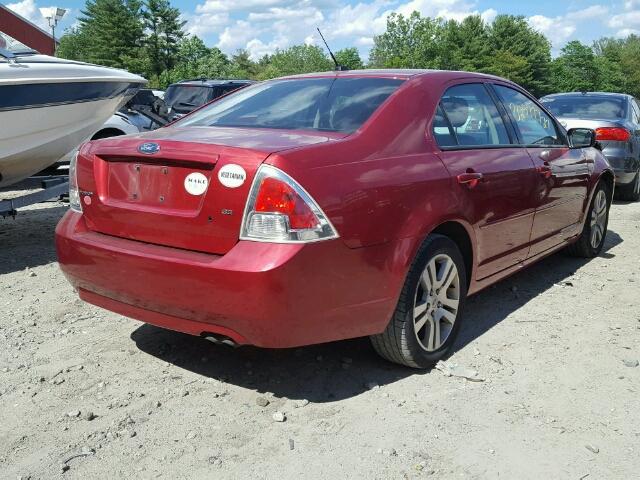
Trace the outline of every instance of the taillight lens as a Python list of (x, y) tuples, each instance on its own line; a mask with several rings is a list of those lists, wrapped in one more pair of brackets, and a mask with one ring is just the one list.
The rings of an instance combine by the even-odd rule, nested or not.
[(245, 210), (240, 238), (246, 240), (270, 241), (281, 243), (292, 243), (309, 242), (337, 238), (337, 233), (325, 215), (316, 203), (302, 187), (289, 176), (277, 168), (267, 165), (262, 165), (259, 169), (253, 182)]
[(80, 200), (80, 197), (77, 180), (77, 164), (78, 152), (74, 152), (76, 153), (72, 154), (69, 166), (69, 198), (70, 206), (71, 210), (82, 213), (82, 208)]
[(618, 127), (603, 127), (595, 129), (596, 135), (596, 141), (628, 141), (631, 136), (630, 132), (624, 128)]

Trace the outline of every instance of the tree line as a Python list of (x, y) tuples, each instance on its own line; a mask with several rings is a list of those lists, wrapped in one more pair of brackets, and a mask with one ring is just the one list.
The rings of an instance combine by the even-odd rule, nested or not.
[[(570, 91), (607, 91), (624, 92), (640, 97), (640, 37), (632, 35), (622, 39), (603, 38), (588, 46), (578, 41), (569, 42), (556, 58), (552, 58), (550, 42), (545, 36), (532, 28), (522, 16), (498, 15), (492, 23), (487, 23), (479, 16), (470, 16), (460, 21), (426, 17), (415, 12), (410, 15), (391, 14), (388, 18), (385, 32), (375, 37), (368, 61), (364, 62), (355, 47), (341, 49), (335, 52), (338, 63), (350, 69), (369, 68), (425, 68), (474, 71), (494, 74), (517, 82), (538, 96), (553, 92)], [(314, 45), (296, 45), (253, 60), (245, 49), (228, 56), (216, 47), (207, 47), (199, 37), (187, 34), (178, 9), (171, 6), (170, 0), (88, 0), (75, 28), (65, 31), (56, 53), (61, 57), (125, 69), (145, 76), (153, 87), (163, 88), (176, 81), (192, 78), (246, 78), (260, 80), (298, 73), (329, 70), (334, 66), (324, 49)]]

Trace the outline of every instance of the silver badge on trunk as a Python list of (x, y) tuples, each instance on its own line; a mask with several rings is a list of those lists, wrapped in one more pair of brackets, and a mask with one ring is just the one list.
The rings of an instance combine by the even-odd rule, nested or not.
[(146, 143), (144, 143), (138, 146), (138, 150), (140, 153), (147, 154), (153, 154), (157, 153), (160, 149), (160, 145), (156, 143), (150, 142)]

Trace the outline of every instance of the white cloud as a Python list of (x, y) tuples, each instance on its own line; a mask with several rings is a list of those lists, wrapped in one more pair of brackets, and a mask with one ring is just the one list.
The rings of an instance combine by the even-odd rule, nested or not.
[(543, 34), (551, 41), (552, 45), (557, 46), (566, 42), (576, 31), (576, 24), (565, 16), (560, 16), (551, 18), (541, 15), (535, 15), (528, 18), (528, 21), (531, 27)]
[(581, 22), (597, 20), (606, 17), (609, 11), (608, 7), (600, 5), (594, 5), (580, 10), (567, 12), (566, 14), (554, 17), (549, 17), (542, 15), (533, 15), (527, 19), (529, 23), (533, 28), (546, 36), (550, 41), (555, 49), (562, 47), (565, 43), (573, 38)]
[(225, 12), (220, 13), (204, 13), (192, 15), (186, 14), (182, 15), (183, 19), (187, 21), (187, 30), (190, 34), (202, 37), (213, 32), (218, 33), (229, 23), (229, 15)]
[(358, 46), (364, 58), (373, 44), (373, 37), (384, 32), (388, 16), (393, 12), (409, 15), (415, 10), (424, 16), (461, 20), (470, 15), (481, 15), (486, 22), (492, 22), (498, 12), (494, 9), (479, 11), (476, 7), (478, 0), (362, 0), (358, 3), (349, 4), (342, 0), (247, 0), (240, 2), (225, 0), (207, 0), (195, 7), (195, 14), (189, 17), (188, 31), (201, 36), (217, 37), (217, 46), (226, 53), (231, 53), (240, 48), (247, 49), (254, 60), (267, 53), (299, 43), (320, 44), (315, 28), (320, 27), (332, 46), (348, 44)]
[[(47, 20), (43, 14), (43, 12), (55, 10), (56, 7), (46, 6), (42, 7), (37, 4), (35, 0), (23, 0), (18, 2), (6, 4), (6, 7), (48, 32), (50, 32), (50, 28)], [(68, 26), (70, 21), (74, 21), (77, 10), (71, 8), (65, 7), (66, 11), (62, 21)], [(60, 31), (61, 25), (59, 24), (56, 30), (56, 37), (58, 37), (58, 32)]]
[(498, 13), (495, 9), (491, 8), (486, 10), (481, 13), (481, 17), (485, 23), (492, 23), (495, 19), (498, 14)]
[(41, 13), (34, 0), (23, 0), (19, 2), (7, 4), (6, 7), (21, 16), (42, 28), (49, 29), (47, 21)]
[(636, 10), (632, 11), (629, 11), (622, 14), (615, 15), (610, 18), (607, 24), (612, 28), (620, 29), (624, 28), (628, 28), (631, 26), (640, 26), (640, 10)]

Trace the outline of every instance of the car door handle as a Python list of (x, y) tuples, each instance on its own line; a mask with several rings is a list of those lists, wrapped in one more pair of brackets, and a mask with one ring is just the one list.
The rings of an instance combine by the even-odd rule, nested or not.
[(474, 172), (467, 172), (457, 176), (457, 180), (459, 184), (464, 184), (470, 189), (475, 188), (479, 182), (483, 180), (483, 174)]
[(536, 166), (536, 171), (545, 178), (547, 179), (551, 177), (552, 175), (552, 168), (546, 161), (545, 164), (540, 166)]

